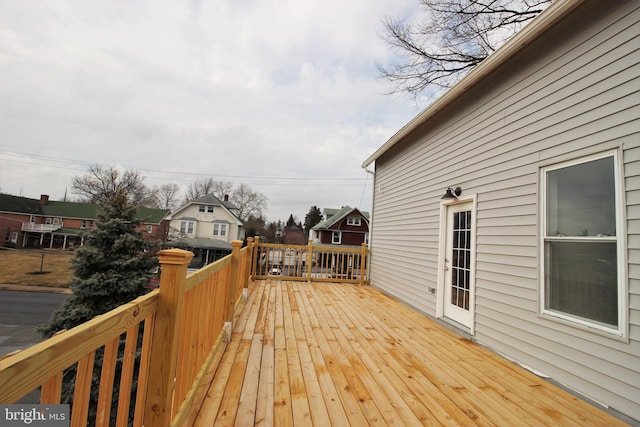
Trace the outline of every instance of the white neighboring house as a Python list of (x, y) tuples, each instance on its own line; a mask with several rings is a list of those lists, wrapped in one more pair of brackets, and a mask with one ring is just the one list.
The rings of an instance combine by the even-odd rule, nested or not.
[(170, 222), (171, 231), (168, 246), (193, 251), (194, 257), (190, 266), (198, 268), (211, 263), (231, 253), (233, 240), (243, 240), (245, 236), (245, 230), (243, 222), (238, 217), (239, 209), (230, 202), (226, 195), (223, 201), (212, 195), (207, 195), (191, 201), (177, 210), (171, 215)]

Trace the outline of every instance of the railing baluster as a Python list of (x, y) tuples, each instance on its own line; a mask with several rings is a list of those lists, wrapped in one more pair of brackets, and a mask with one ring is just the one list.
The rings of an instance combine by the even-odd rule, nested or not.
[(97, 407), (96, 427), (104, 426), (108, 426), (110, 417), (114, 382), (116, 366), (116, 362), (120, 337), (117, 337), (106, 344), (104, 348), (102, 367)]
[(136, 401), (133, 426), (135, 427), (140, 427), (142, 425), (149, 373), (150, 353), (153, 335), (155, 320), (155, 316), (150, 316), (144, 321), (143, 332), (143, 339), (140, 364), (138, 376), (138, 386), (136, 394)]
[(83, 427), (87, 425), (93, 369), (95, 356), (95, 351), (92, 351), (80, 359), (77, 366), (73, 405), (73, 410), (71, 416), (71, 427)]
[(42, 385), (41, 391), (40, 404), (59, 404), (61, 399), (62, 379), (62, 372), (61, 372), (53, 376)]

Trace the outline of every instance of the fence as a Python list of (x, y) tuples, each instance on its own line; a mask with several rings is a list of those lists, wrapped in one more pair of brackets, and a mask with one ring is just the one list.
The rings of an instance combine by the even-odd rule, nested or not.
[[(159, 288), (111, 311), (22, 351), (7, 356), (0, 361), (0, 403), (14, 403), (34, 390), (40, 389), (40, 404), (59, 404), (62, 400), (63, 382), (75, 373), (72, 401), (71, 426), (124, 426), (152, 426), (191, 425), (196, 414), (191, 408), (204, 398), (208, 372), (229, 341), (238, 304), (246, 294), (250, 279), (276, 278), (282, 280), (332, 281), (363, 284), (368, 281), (367, 268), (368, 250), (365, 244), (360, 248), (345, 248), (308, 245), (290, 246), (259, 243), (258, 239), (249, 238), (247, 246), (241, 249), (242, 242), (234, 240), (232, 254), (187, 276), (187, 266), (194, 254), (178, 249), (162, 250), (158, 255), (162, 270)], [(116, 383), (119, 391), (114, 402)]]
[[(186, 277), (187, 265), (194, 254), (177, 249), (162, 250), (158, 254), (162, 269), (159, 289), (67, 331), (63, 331), (48, 340), (0, 360), (0, 403), (13, 403), (40, 387), (40, 404), (56, 404), (61, 402), (63, 376), (75, 369), (71, 426), (109, 426), (112, 412), (117, 426), (133, 425), (162, 426), (188, 424), (189, 410), (207, 370), (218, 350), (229, 341), (236, 306), (245, 292), (249, 281), (250, 263), (255, 245), (250, 238), (248, 246), (241, 250), (241, 241), (234, 241), (232, 254)], [(117, 402), (112, 402), (115, 379), (119, 378), (119, 396)], [(100, 369), (93, 369), (96, 358), (102, 362)], [(89, 419), (90, 403), (96, 419)], [(92, 390), (97, 399), (91, 399)]]
[(283, 280), (315, 281), (355, 283), (362, 284), (368, 283), (368, 263), (369, 251), (366, 244), (362, 244), (360, 248), (313, 244), (310, 240), (308, 245), (291, 245), (259, 243), (255, 256), (253, 270), (257, 279), (263, 279), (277, 277)]

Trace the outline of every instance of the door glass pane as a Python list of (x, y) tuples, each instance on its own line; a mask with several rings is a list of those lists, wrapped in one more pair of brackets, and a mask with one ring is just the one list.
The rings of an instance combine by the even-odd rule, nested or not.
[(547, 172), (547, 225), (546, 236), (616, 236), (614, 157), (603, 158)]
[(453, 223), (453, 240), (452, 255), (451, 304), (455, 305), (469, 311), (470, 291), (470, 266), (471, 259), (470, 254), (471, 228), (471, 211), (454, 212)]
[(546, 305), (548, 309), (554, 310), (614, 326), (618, 325), (617, 263), (617, 255), (616, 242), (580, 242), (550, 241), (545, 243), (545, 267)]

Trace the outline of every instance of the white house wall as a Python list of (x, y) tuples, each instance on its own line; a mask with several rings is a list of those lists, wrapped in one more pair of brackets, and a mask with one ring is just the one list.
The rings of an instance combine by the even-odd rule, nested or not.
[[(462, 186), (463, 195), (476, 194), (477, 207), (475, 339), (506, 356), (546, 374), (580, 392), (639, 420), (640, 416), (640, 228), (640, 2), (594, 2), (582, 8), (564, 23), (527, 47), (470, 92), (376, 160), (372, 233), (371, 284), (429, 315), (436, 316), (438, 267), (440, 222), (440, 198), (448, 187)], [(609, 150), (619, 150), (624, 167), (627, 230), (629, 333), (625, 338), (614, 338), (539, 316), (539, 168)]]
[[(179, 231), (181, 220), (179, 218), (187, 217), (188, 218), (194, 218), (198, 221), (195, 228), (195, 232), (191, 237), (197, 237), (215, 239), (221, 240), (229, 242), (236, 239), (243, 239), (244, 235), (239, 234), (238, 220), (221, 206), (214, 206), (214, 213), (207, 213), (199, 212), (199, 206), (194, 204), (188, 206), (182, 210), (173, 215), (174, 219), (170, 222), (172, 227)], [(222, 237), (218, 236), (213, 236), (213, 226), (215, 221), (224, 221), (228, 222), (227, 231), (227, 236)]]

